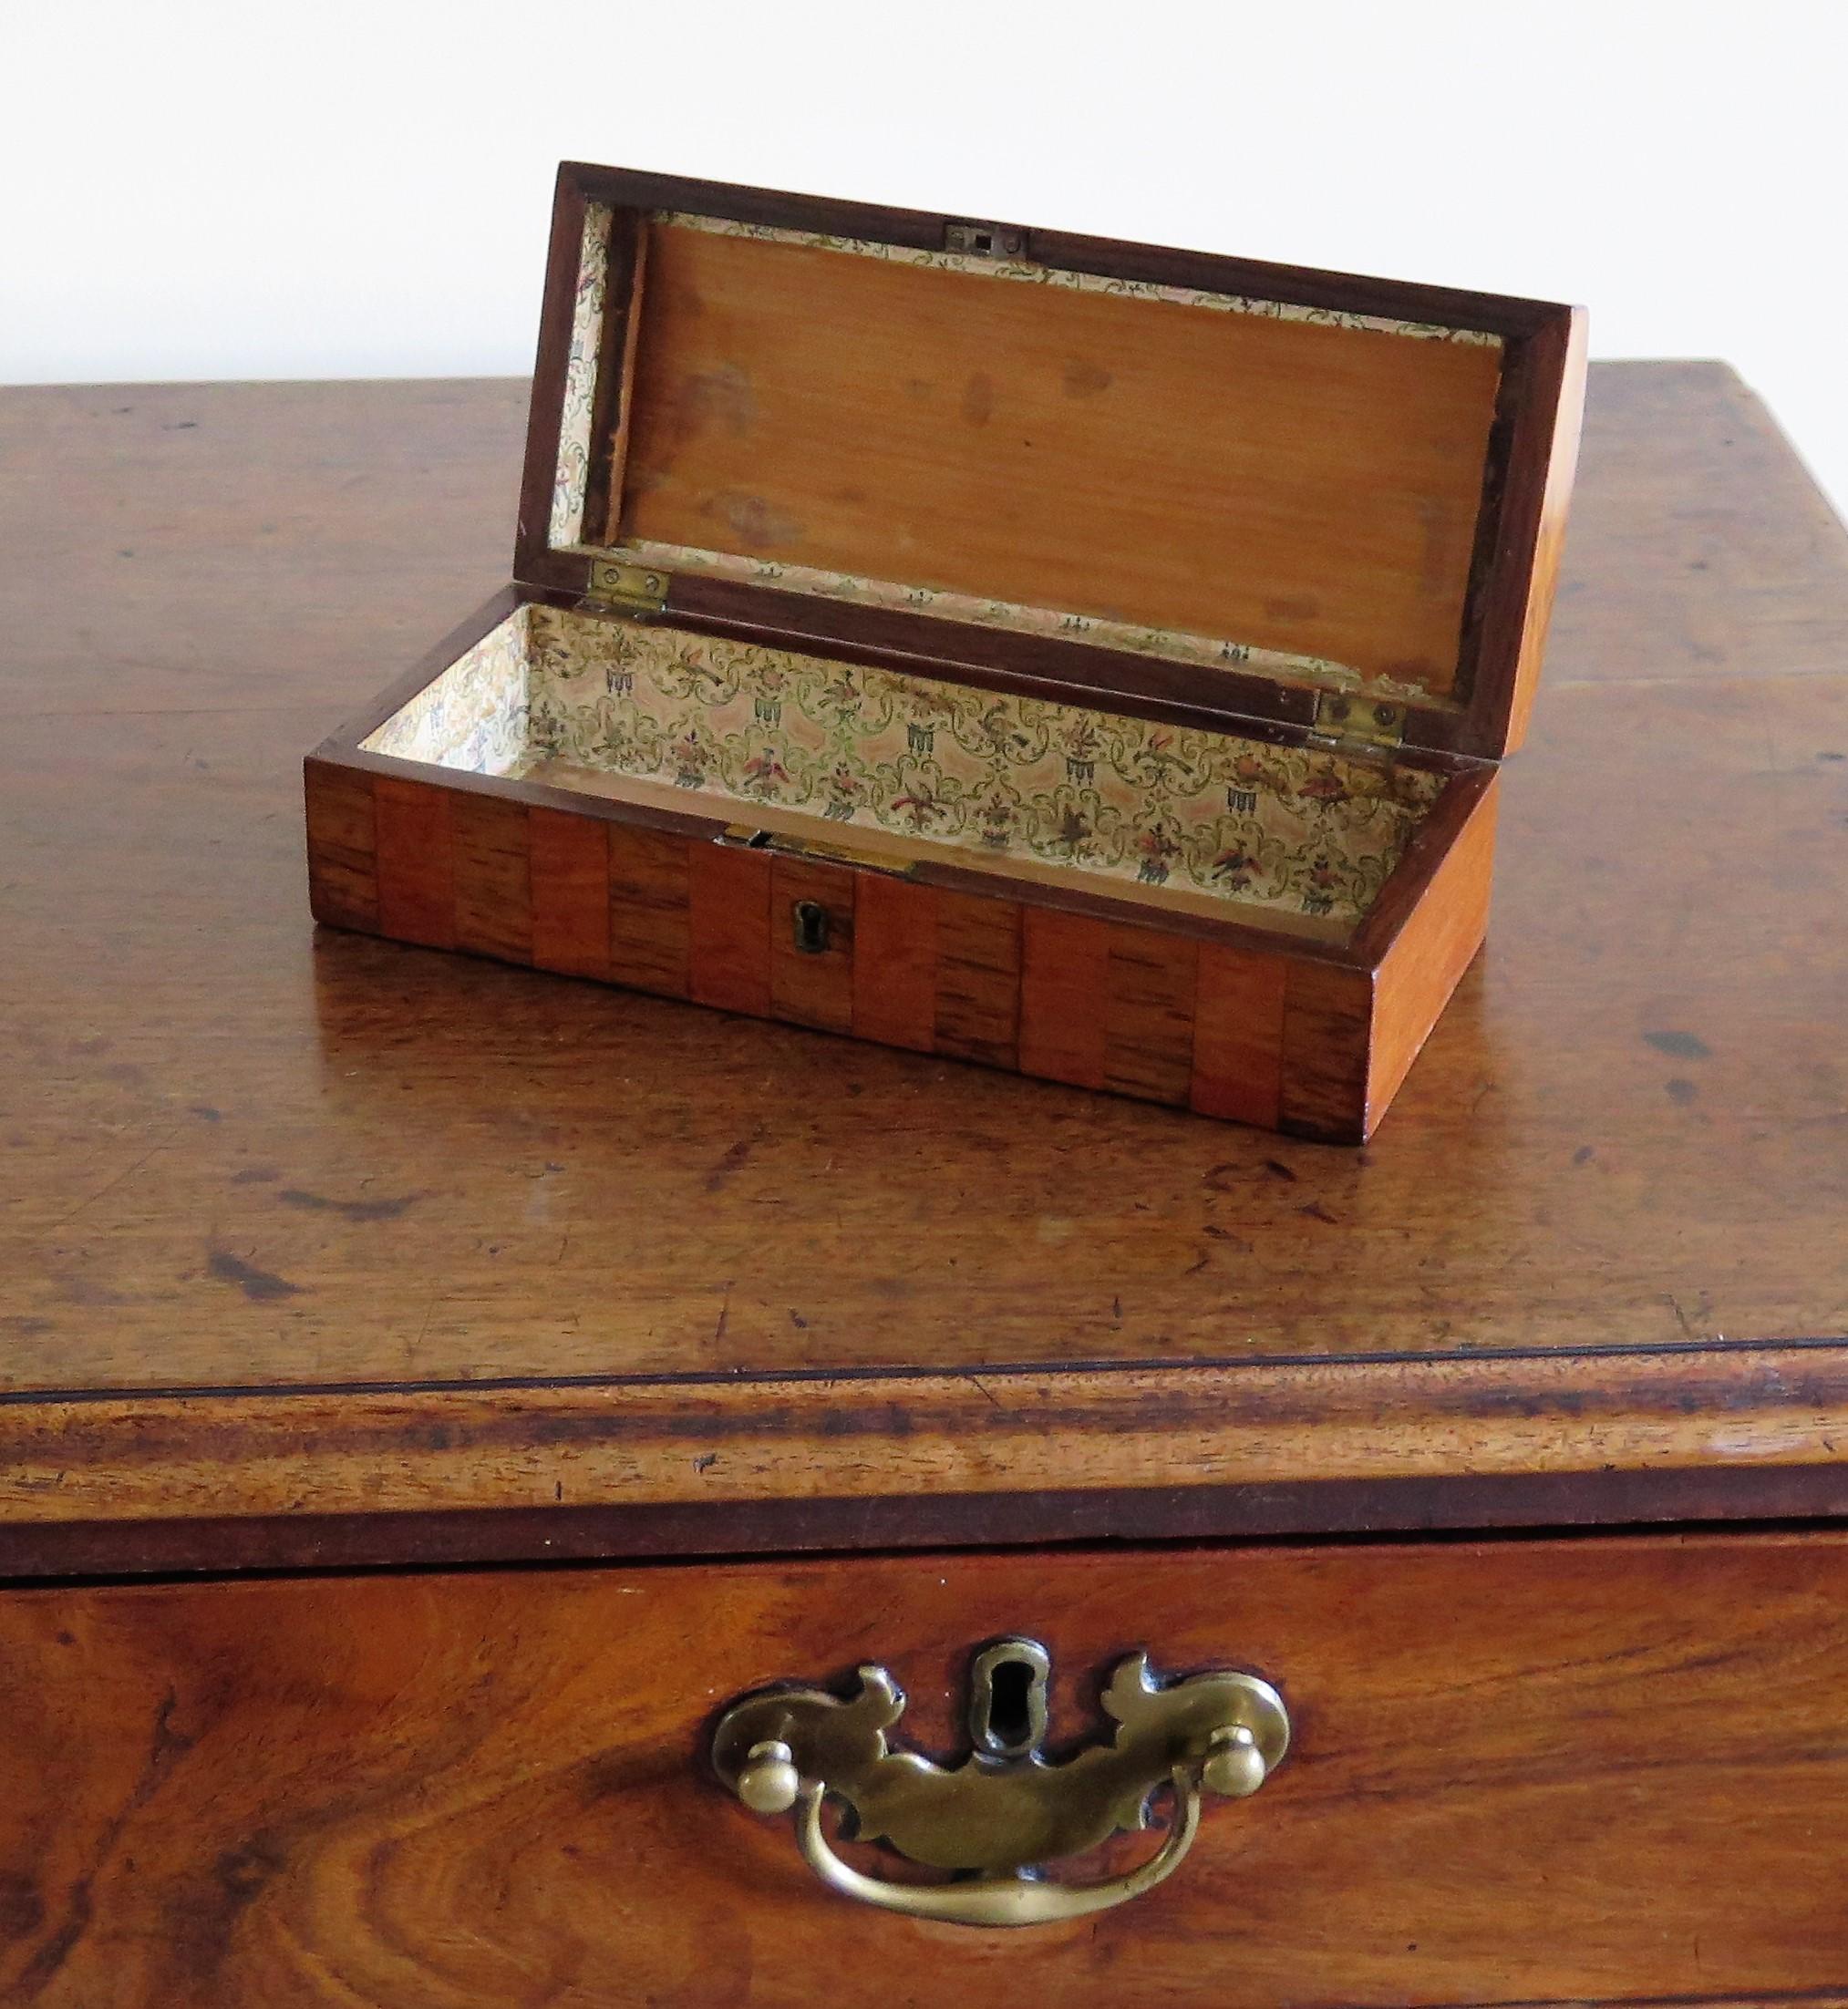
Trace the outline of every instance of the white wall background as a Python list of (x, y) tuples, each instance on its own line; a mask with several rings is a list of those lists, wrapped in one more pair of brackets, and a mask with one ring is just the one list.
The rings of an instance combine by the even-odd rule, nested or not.
[(1848, 96), (1848, 5), (1843, 0), (1112, 0), (1112, 5), (678, 0), (611, 5), (602, 0), (0, 0), (0, 381), (525, 372), (530, 366), (552, 169), (562, 156), (642, 166), (1590, 304), (1596, 355), (1723, 355), (1764, 396), (1840, 505), (1848, 503), (1848, 374), (1842, 131)]

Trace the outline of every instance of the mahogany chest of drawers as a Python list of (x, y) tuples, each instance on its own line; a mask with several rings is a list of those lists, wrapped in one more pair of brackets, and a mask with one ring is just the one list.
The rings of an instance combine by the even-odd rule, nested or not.
[(6, 392), (0, 443), (59, 482), (0, 497), (13, 633), (0, 784), (9, 1073), (0, 1095), (0, 1685), (9, 1755), (0, 1808), (0, 2001), (57, 2009), (465, 2009), (751, 2004), (1443, 2004), (1848, 2001), (1848, 1285), (1843, 1011), (1848, 552), (1756, 404), (1717, 366), (1599, 369), (1545, 700), (1503, 790), (1497, 930), (1365, 1151), (338, 930), (305, 933), (294, 747), (377, 686), (380, 637), (437, 631), (492, 580), (498, 508), (521, 444), (521, 386), (426, 385)]

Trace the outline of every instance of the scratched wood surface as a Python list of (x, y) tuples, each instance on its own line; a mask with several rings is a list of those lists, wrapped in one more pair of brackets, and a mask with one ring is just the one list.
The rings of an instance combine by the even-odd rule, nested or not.
[[(303, 862), (298, 758), (502, 577), (523, 397), (518, 384), (22, 390), (0, 397), (0, 622), (8, 636), (0, 747), (0, 1021), (12, 1063), (0, 1087), (0, 1377), (15, 1395), (621, 1377), (1033, 1370), (1058, 1427), (1011, 1452), (1006, 1483), (1056, 1485), (1072, 1432), (1106, 1444), (1123, 1419), (1100, 1373), (1063, 1417), (1058, 1367), (1080, 1362), (1184, 1375), (1186, 1363), (1554, 1354), (1839, 1340), (1848, 1330), (1848, 1087), (1839, 1037), (1847, 1011), (1848, 544), (1758, 405), (1718, 366), (1616, 366), (1595, 373), (1585, 473), (1535, 737), (1507, 771), (1491, 940), (1364, 1154), (1239, 1132), (1167, 1110), (309, 927)], [(1017, 1030), (984, 1006), (985, 945), (940, 914), (934, 953), (968, 968), (955, 1037), (1007, 1046)], [(650, 932), (653, 860), (635, 858), (632, 927), (681, 990), (687, 944)], [(563, 936), (615, 924), (575, 912), (568, 860), (531, 923)], [(1683, 1456), (1739, 1458), (1751, 1429), (1692, 1418)], [(0, 1440), (49, 1418), (29, 1399), (0, 1414)], [(1141, 1486), (1183, 1476), (1140, 1466), (1119, 1476)], [(1810, 1433), (1775, 1455), (1829, 1458)], [(1129, 1064), (1087, 1050), (1075, 1073)]]
[[(962, 2004), (997, 1997), (1089, 2007), (1680, 2001), (1843, 1990), (1848, 1973), (1848, 1537), (1744, 1537), (903, 1559), (26, 1591), (0, 1596), (0, 1695), (13, 1748), (0, 1805), (0, 2001), (50, 2009), (184, 2004), (188, 2009), (501, 2009), (503, 2004)], [(1143, 1648), (1164, 1676), (1215, 1665), (1253, 1668), (1279, 1685), (1295, 1721), (1292, 1752), (1254, 1799), (1209, 1805), (1192, 1856), (1161, 1888), (1100, 1917), (1012, 1935), (919, 1924), (833, 1898), (802, 1867), (789, 1821), (756, 1818), (716, 1785), (703, 1761), (718, 1707), (770, 1679), (849, 1684), (858, 1664), (887, 1664), (910, 1697), (899, 1739), (945, 1758), (966, 1747), (962, 1688), (971, 1649), (1010, 1631), (1043, 1639), (1053, 1655), (1050, 1740), (1062, 1746), (1100, 1735), (1097, 1687), (1119, 1657)], [(1128, 1839), (1066, 1872), (1091, 1878), (1150, 1852), (1155, 1837)]]

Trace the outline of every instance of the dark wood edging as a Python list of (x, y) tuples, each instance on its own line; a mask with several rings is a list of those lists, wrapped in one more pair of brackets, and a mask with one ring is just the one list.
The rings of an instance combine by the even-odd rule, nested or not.
[(0, 1524), (0, 1578), (26, 1579), (708, 1559), (737, 1556), (1176, 1541), (1641, 1529), (1648, 1526), (1848, 1520), (1848, 1463), (1756, 1468), (1515, 1475), (1125, 1490), (768, 1501), (747, 1508), (697, 1502), (606, 1508), (511, 1509)]
[(0, 1406), (0, 1573), (28, 1574), (759, 1552), (807, 1549), (1212, 1538), (1848, 1516), (1848, 1344), (1812, 1344), (1649, 1354), (846, 1376), (14, 1399)]

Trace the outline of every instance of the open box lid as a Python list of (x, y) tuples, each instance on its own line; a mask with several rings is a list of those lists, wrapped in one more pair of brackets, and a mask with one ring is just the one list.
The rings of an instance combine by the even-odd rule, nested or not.
[(1535, 679), (1569, 491), (1583, 388), (1583, 314), (1564, 306), (1339, 275), (1010, 226), (568, 163), (560, 171), (515, 561), (521, 583), (769, 636), (1067, 695), (1302, 728), (1347, 745), (1408, 745), (1497, 757), (1518, 745)]

